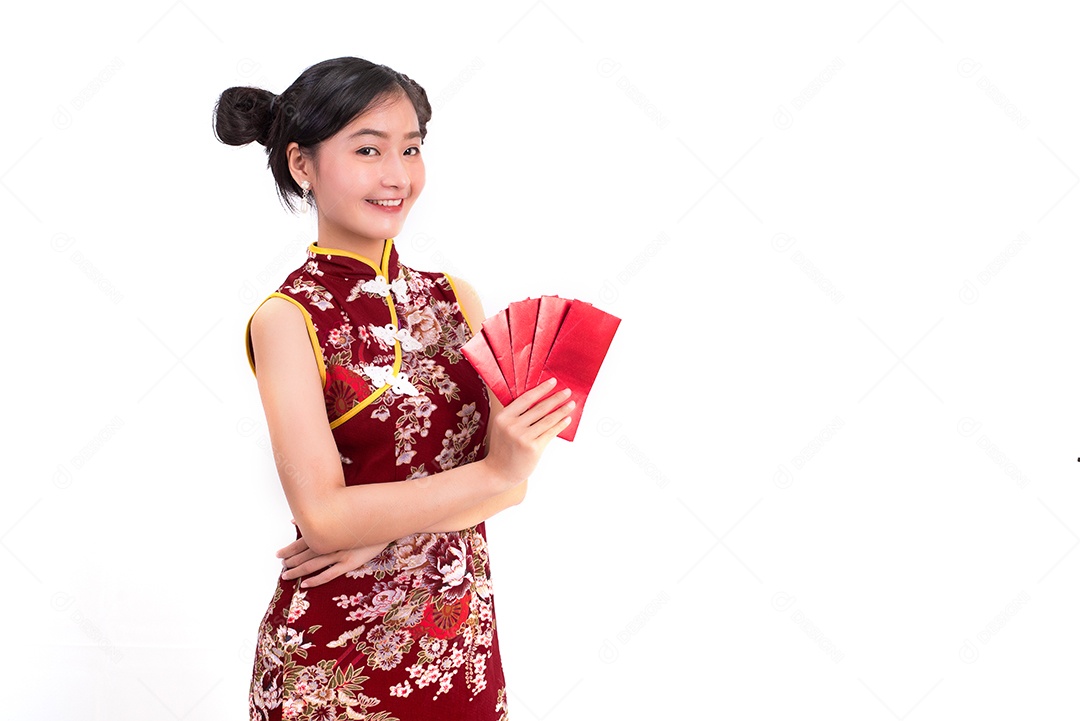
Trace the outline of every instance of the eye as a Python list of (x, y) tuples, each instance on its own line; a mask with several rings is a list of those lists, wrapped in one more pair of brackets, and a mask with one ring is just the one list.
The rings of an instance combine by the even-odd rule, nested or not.
[(375, 151), (377, 154), (377, 149), (371, 146), (366, 146), (357, 150), (356, 153), (359, 155), (368, 156), (371, 154), (363, 152), (367, 150)]
[(411, 146), (413, 147), (408, 148), (406, 152), (411, 151), (416, 151), (411, 155), (415, 156), (420, 154), (420, 148), (416, 146)]

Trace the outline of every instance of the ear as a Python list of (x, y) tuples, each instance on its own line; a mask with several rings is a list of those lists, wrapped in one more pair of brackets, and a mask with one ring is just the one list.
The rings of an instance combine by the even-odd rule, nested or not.
[(314, 164), (311, 158), (301, 152), (298, 142), (293, 141), (288, 144), (286, 148), (286, 153), (288, 160), (288, 166), (291, 174), (295, 182), (299, 185), (306, 179), (314, 185), (315, 177), (314, 168)]

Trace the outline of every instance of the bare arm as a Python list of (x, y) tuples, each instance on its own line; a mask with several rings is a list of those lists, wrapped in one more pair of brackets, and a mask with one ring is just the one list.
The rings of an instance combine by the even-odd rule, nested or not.
[[(251, 320), (252, 345), (258, 370), (257, 379), (279, 476), (296, 522), (310, 549), (319, 554), (361, 546), (380, 545), (429, 528), (488, 502), (527, 480), (547, 444), (570, 423), (567, 396), (559, 393), (544, 398), (554, 384), (539, 388), (522, 395), (491, 420), (490, 451), (484, 459), (420, 479), (345, 486), (338, 450), (327, 420), (318, 367), (300, 310), (287, 301), (271, 298), (262, 304)], [(497, 503), (505, 503), (514, 496), (505, 496)]]

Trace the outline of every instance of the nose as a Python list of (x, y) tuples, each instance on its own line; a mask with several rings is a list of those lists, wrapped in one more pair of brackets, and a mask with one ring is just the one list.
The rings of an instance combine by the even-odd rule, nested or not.
[(383, 171), (382, 184), (386, 187), (390, 187), (407, 190), (410, 184), (410, 175), (403, 158), (393, 155), (387, 157), (383, 164)]

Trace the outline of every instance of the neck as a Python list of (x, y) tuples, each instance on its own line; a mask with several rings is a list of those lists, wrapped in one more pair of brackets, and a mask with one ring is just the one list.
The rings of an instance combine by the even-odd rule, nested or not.
[(364, 238), (344, 231), (338, 227), (325, 227), (321, 221), (319, 224), (317, 245), (322, 248), (329, 248), (343, 250), (373, 260), (377, 264), (382, 256), (386, 239)]

